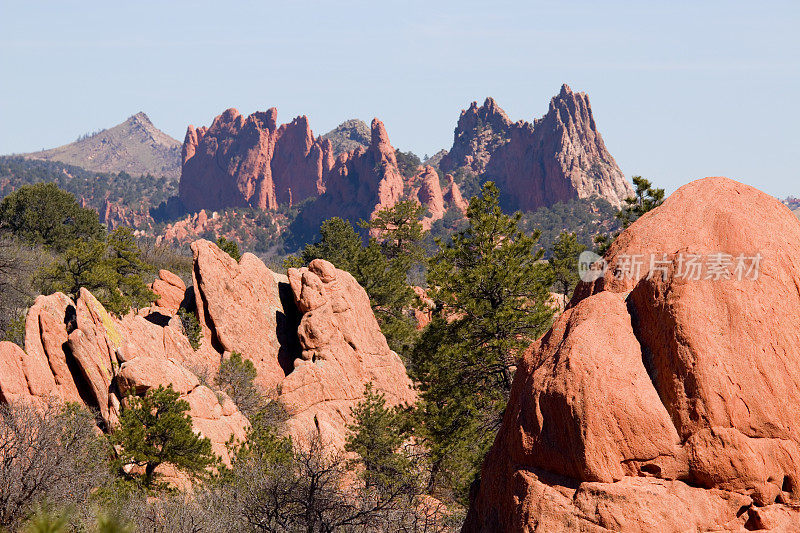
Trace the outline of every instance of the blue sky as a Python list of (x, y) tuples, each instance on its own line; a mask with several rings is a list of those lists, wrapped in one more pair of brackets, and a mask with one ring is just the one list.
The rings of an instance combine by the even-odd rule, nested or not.
[(0, 1), (0, 154), (32, 151), (68, 143), (83, 133), (114, 125), (141, 109), (163, 130), (182, 141), (187, 124), (204, 125), (229, 106), (247, 113), (276, 106), (281, 122), (306, 113), (318, 135), (349, 118), (382, 118), (395, 147), (425, 155), (450, 146), (458, 113), (472, 102), (492, 95), (514, 120), (541, 117), (562, 83), (589, 94), (600, 132), (626, 175), (642, 174), (670, 191), (697, 177), (726, 174), (777, 196), (800, 195), (798, 160), (800, 149), (800, 3), (796, 2), (483, 2), (352, 2), (201, 2), (16, 2)]

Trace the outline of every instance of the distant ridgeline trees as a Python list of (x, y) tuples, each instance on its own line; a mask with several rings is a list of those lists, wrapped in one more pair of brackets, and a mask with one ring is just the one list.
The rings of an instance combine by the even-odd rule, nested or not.
[[(39, 268), (12, 268), (0, 273), (4, 278), (0, 283), (15, 283), (21, 287), (28, 287), (29, 298), (36, 292), (48, 294), (59, 290), (75, 297), (82, 286), (88, 289), (112, 312), (123, 315), (129, 308), (144, 306), (156, 297), (147, 287), (148, 276), (152, 275), (153, 269), (145, 261), (130, 228), (121, 227), (108, 234), (94, 210), (81, 207), (72, 194), (59, 189), (54, 183), (40, 183), (33, 185), (24, 185), (0, 201), (0, 231), (5, 240), (8, 257), (28, 256)], [(20, 301), (15, 311), (18, 315), (30, 301)], [(5, 318), (8, 324), (14, 319)]]
[(12, 156), (0, 157), (0, 197), (5, 196), (25, 185), (41, 183), (51, 183), (83, 200), (86, 206), (100, 210), (105, 199), (116, 201), (135, 210), (143, 210), (144, 212), (178, 194), (178, 180), (148, 175), (134, 177), (125, 172), (113, 173), (103, 173), (90, 171), (80, 167), (52, 161), (35, 160)]

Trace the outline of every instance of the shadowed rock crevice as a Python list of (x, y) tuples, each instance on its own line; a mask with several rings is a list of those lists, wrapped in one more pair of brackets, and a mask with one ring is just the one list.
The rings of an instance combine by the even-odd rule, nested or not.
[(74, 355), (68, 341), (63, 344), (62, 347), (67, 365), (80, 397), (84, 404), (93, 410), (100, 411), (100, 406), (80, 364)]
[(148, 321), (161, 327), (166, 327), (171, 319), (171, 317), (160, 312), (155, 311), (146, 315), (144, 318)]
[(291, 287), (288, 283), (278, 282), (278, 291), (283, 311), (276, 311), (276, 334), (279, 343), (278, 362), (287, 377), (294, 369), (294, 362), (301, 357), (302, 349), (298, 335), (298, 330), (302, 315), (297, 307)]

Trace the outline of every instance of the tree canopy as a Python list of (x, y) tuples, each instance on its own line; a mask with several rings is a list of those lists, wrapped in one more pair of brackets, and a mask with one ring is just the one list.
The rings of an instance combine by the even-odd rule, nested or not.
[(436, 303), (437, 311), (431, 323), (411, 352), (409, 370), (419, 384), (421, 400), (416, 409), (420, 434), (426, 438), (431, 451), (433, 464), (432, 489), (441, 481), (454, 488), (458, 497), (464, 499), (497, 428), (509, 394), (514, 370), (520, 351), (548, 328), (554, 311), (549, 304), (550, 273), (546, 263), (540, 261), (543, 251), (537, 247), (536, 234), (528, 236), (519, 229), (520, 214), (505, 215), (499, 205), (499, 191), (491, 181), (483, 185), (481, 195), (471, 199), (467, 213), (468, 227), (456, 234), (449, 243), (439, 242), (441, 248), (428, 262), (429, 295)]
[(0, 203), (0, 227), (26, 243), (45, 245), (57, 251), (63, 251), (78, 241), (90, 241), (101, 239), (105, 233), (104, 227), (100, 224), (97, 212), (80, 206), (73, 195), (60, 189), (54, 183), (40, 183), (33, 185), (25, 185), (5, 197)]
[(121, 447), (118, 462), (120, 466), (131, 465), (145, 469), (140, 481), (145, 488), (152, 488), (155, 482), (156, 468), (162, 464), (168, 463), (185, 472), (195, 475), (202, 473), (207, 467), (215, 463), (217, 459), (212, 453), (210, 440), (199, 436), (192, 429), (192, 421), (188, 414), (189, 404), (170, 386), (150, 390), (142, 397), (132, 396), (128, 398), (129, 406), (123, 410), (120, 416), (120, 425), (111, 436), (112, 442)]
[(571, 292), (580, 280), (578, 270), (578, 259), (580, 254), (587, 248), (578, 242), (576, 234), (572, 233), (562, 232), (554, 243), (551, 249), (551, 255), (549, 262), (555, 286), (563, 297), (565, 305)]

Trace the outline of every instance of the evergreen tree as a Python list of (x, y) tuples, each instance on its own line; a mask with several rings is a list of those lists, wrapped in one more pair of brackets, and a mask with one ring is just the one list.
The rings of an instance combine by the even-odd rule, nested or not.
[[(628, 227), (645, 213), (657, 207), (663, 203), (665, 193), (664, 189), (654, 188), (650, 181), (640, 176), (633, 176), (632, 180), (635, 186), (635, 192), (634, 196), (626, 198), (622, 207), (615, 215), (618, 220), (622, 223), (623, 229)], [(593, 240), (595, 244), (595, 253), (602, 256), (607, 252), (613, 242), (619, 234), (619, 232), (611, 234), (596, 234)]]
[(152, 267), (143, 260), (142, 253), (137, 244), (131, 228), (127, 227), (119, 227), (110, 233), (107, 240), (108, 248), (106, 260), (108, 270), (112, 273), (113, 280), (111, 285), (104, 287), (110, 302), (109, 310), (122, 315), (131, 307), (139, 308), (147, 305), (155, 299), (156, 295), (149, 289), (145, 276), (152, 273)]
[(563, 296), (565, 305), (571, 292), (580, 280), (578, 270), (578, 259), (581, 253), (585, 250), (585, 246), (579, 243), (575, 233), (562, 232), (553, 244), (551, 251), (551, 256), (549, 263), (555, 285), (559, 291)]
[(387, 408), (385, 396), (381, 393), (374, 391), (372, 383), (368, 383), (365, 388), (363, 401), (351, 410), (354, 422), (348, 426), (349, 433), (344, 450), (357, 454), (364, 468), (363, 475), (368, 486), (386, 487), (396, 483), (407, 482), (411, 465), (409, 457), (401, 451), (401, 447), (408, 435), (409, 428), (404, 422), (403, 410), (396, 408)]
[(213, 454), (209, 440), (194, 433), (192, 429), (192, 421), (188, 414), (189, 405), (170, 385), (166, 388), (160, 385), (157, 389), (150, 389), (144, 397), (130, 396), (128, 407), (123, 410), (120, 416), (120, 427), (111, 435), (112, 443), (121, 446), (118, 462), (119, 467), (131, 464), (145, 469), (141, 480), (144, 487), (149, 489), (154, 486), (156, 468), (162, 464), (168, 463), (185, 472), (195, 475), (202, 473), (207, 467), (214, 464), (217, 460)]
[(99, 221), (97, 212), (80, 206), (73, 195), (60, 189), (54, 183), (40, 183), (33, 185), (25, 185), (7, 196), (0, 203), (0, 228), (8, 231), (26, 243), (46, 245), (56, 251), (63, 251), (77, 241), (89, 241), (104, 238), (105, 230)]
[(626, 228), (645, 213), (659, 206), (664, 201), (665, 189), (654, 188), (650, 181), (640, 176), (633, 176), (632, 180), (635, 186), (635, 196), (626, 198), (623, 206), (616, 216), (622, 222), (623, 228)]
[(250, 360), (245, 358), (238, 352), (232, 352), (228, 358), (223, 358), (214, 381), (216, 385), (228, 394), (242, 413), (250, 417), (263, 408), (266, 402), (264, 396), (255, 383), (257, 373), (254, 363)]
[(241, 253), (238, 245), (236, 241), (226, 239), (225, 237), (219, 236), (216, 241), (216, 245), (223, 251), (238, 262), (241, 258)]
[(373, 232), (377, 233), (377, 237), (381, 244), (383, 252), (389, 260), (399, 262), (408, 269), (413, 263), (421, 261), (424, 257), (422, 245), (424, 234), (420, 220), (426, 208), (412, 200), (403, 200), (392, 207), (378, 211), (370, 221), (361, 221), (360, 226)]
[(155, 299), (156, 295), (149, 289), (144, 277), (153, 270), (142, 258), (131, 229), (126, 227), (122, 227), (113, 231), (106, 239), (77, 240), (70, 245), (53, 264), (42, 268), (36, 276), (39, 287), (43, 293), (63, 292), (73, 297), (77, 296), (81, 287), (88, 289), (108, 310), (119, 315), (126, 313), (132, 306), (139, 307), (146, 305)]
[(320, 240), (305, 247), (300, 254), (299, 258), (289, 258), (287, 266), (301, 267), (306, 265), (314, 259), (319, 258), (325, 259), (338, 268), (352, 273), (353, 265), (357, 262), (363, 246), (362, 240), (348, 221), (338, 217), (334, 217), (323, 222), (320, 228)]
[(420, 433), (427, 440), (431, 450), (433, 469), (430, 490), (442, 482), (451, 487), (463, 501), (497, 429), (510, 391), (513, 370), (523, 349), (547, 329), (552, 319), (553, 311), (549, 304), (549, 290), (551, 279), (547, 265), (541, 262), (542, 250), (537, 248), (537, 235), (527, 236), (519, 228), (520, 213), (510, 216), (503, 213), (499, 204), (499, 191), (491, 181), (483, 185), (481, 196), (471, 198), (467, 213), (468, 227), (454, 235), (450, 243), (439, 242), (440, 251), (428, 261), (429, 294), (437, 304), (437, 314), (411, 353), (409, 368), (421, 391), (421, 400), (416, 409)]

